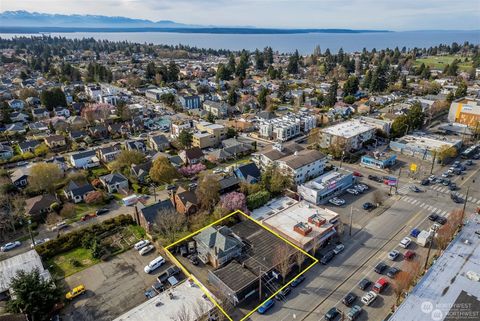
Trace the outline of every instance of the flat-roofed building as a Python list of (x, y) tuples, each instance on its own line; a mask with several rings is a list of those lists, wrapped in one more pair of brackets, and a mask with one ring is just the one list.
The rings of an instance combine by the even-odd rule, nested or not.
[(327, 202), (332, 197), (341, 193), (354, 184), (355, 180), (352, 172), (336, 168), (335, 169), (324, 174), (316, 178), (298, 186), (298, 192), (302, 198), (314, 204), (322, 204)]
[(395, 152), (415, 157), (420, 159), (429, 161), (433, 160), (435, 153), (438, 153), (442, 149), (447, 148), (451, 148), (457, 151), (460, 149), (463, 143), (461, 139), (457, 137), (449, 137), (438, 135), (429, 135), (422, 133), (417, 133), (404, 136), (394, 141), (390, 141), (390, 148)]
[(460, 123), (475, 128), (480, 125), (480, 99), (467, 98), (464, 98), (453, 101), (451, 104), (448, 116), (448, 120), (453, 123)]
[(346, 150), (357, 150), (361, 148), (365, 142), (375, 138), (377, 127), (365, 121), (355, 119), (350, 121), (343, 122), (323, 129), (321, 130), (320, 141), (319, 143), (322, 148), (329, 148), (332, 146), (341, 146)]

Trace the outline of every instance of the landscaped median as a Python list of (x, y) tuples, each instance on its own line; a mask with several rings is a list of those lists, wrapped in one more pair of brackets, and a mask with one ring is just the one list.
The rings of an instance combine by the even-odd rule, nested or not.
[(102, 261), (108, 260), (113, 256), (123, 252), (131, 248), (133, 244), (145, 236), (144, 230), (139, 226), (135, 224), (131, 216), (127, 215), (121, 215), (114, 218), (108, 219), (98, 224), (91, 225), (62, 235), (56, 239), (47, 242), (36, 247), (37, 251), (46, 262), (52, 273), (56, 279), (60, 279), (78, 272)]

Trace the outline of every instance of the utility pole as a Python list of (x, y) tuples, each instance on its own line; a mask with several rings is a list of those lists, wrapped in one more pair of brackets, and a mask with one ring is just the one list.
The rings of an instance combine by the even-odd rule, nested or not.
[(424, 270), (428, 269), (427, 268), (428, 263), (431, 250), (431, 247), (432, 249), (434, 238), (435, 232), (434, 230), (434, 235), (430, 237), (429, 238), (429, 246), (426, 259), (424, 267)]
[(469, 190), (470, 186), (468, 186), (467, 189), (465, 198), (462, 211), (462, 217), (460, 222), (458, 223), (460, 224), (459, 227), (460, 229), (463, 224), (466, 208), (467, 203), (468, 199)]
[(351, 238), (352, 232), (353, 216), (353, 206), (351, 206), (350, 216), (349, 231), (349, 235)]
[(156, 204), (157, 200), (156, 189), (155, 184), (150, 185), (153, 187), (154, 200)]
[(432, 164), (431, 167), (430, 174), (434, 173), (433, 172), (434, 166), (436, 159), (437, 152), (435, 149), (433, 156)]
[(262, 302), (262, 270), (260, 267), (259, 274), (259, 302)]

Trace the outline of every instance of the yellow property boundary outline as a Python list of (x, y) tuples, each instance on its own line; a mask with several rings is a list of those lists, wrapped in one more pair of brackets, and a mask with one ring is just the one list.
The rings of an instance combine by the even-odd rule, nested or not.
[(238, 321), (244, 321), (266, 302), (271, 299), (288, 286), (296, 279), (307, 271), (320, 261), (291, 242), (265, 226), (260, 222), (254, 219), (240, 210), (237, 210), (218, 220), (184, 237), (165, 247), (165, 249), (169, 257), (180, 267), (187, 277), (192, 279), (197, 285), (214, 304), (230, 321), (234, 321), (213, 297), (209, 290), (192, 274), (177, 260), (174, 254), (169, 251), (170, 248), (192, 237), (211, 226), (216, 225), (229, 218), (234, 215), (240, 214), (252, 221), (264, 229), (268, 231), (299, 251), (314, 261), (313, 263), (303, 270), (295, 277), (251, 311), (241, 319)]

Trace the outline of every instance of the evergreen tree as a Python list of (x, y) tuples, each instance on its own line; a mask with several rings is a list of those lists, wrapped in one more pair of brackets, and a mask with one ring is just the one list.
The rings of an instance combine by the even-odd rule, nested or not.
[(229, 78), (232, 75), (234, 75), (236, 70), (235, 63), (235, 56), (232, 54), (230, 54), (229, 59), (227, 66), (228, 74), (229, 72)]
[(287, 68), (287, 72), (290, 74), (297, 74), (299, 71), (299, 54), (297, 49), (293, 55), (289, 57), (289, 60)]
[(236, 92), (236, 88), (235, 87), (231, 87), (228, 92), (227, 99), (228, 104), (231, 106), (235, 106), (238, 100), (238, 96)]
[(273, 51), (271, 47), (266, 47), (264, 50), (264, 54), (265, 62), (269, 65), (273, 64)]
[(155, 63), (152, 61), (148, 63), (146, 67), (146, 71), (145, 76), (147, 80), (151, 80), (155, 77), (156, 73), (156, 70)]
[(262, 88), (257, 98), (259, 106), (262, 108), (260, 109), (265, 109), (267, 104), (267, 97), (269, 93), (267, 88)]
[(352, 96), (356, 94), (359, 88), (359, 81), (357, 77), (355, 76), (350, 76), (346, 81), (344, 84), (343, 89), (343, 95), (346, 96)]
[(325, 105), (330, 106), (330, 107), (334, 106), (337, 101), (337, 95), (338, 85), (338, 81), (334, 78), (331, 84), (327, 94), (325, 98)]
[(60, 87), (56, 87), (42, 91), (41, 95), (40, 96), (41, 104), (50, 111), (51, 111), (56, 107), (66, 107), (67, 105), (65, 94), (63, 92)]
[(264, 56), (258, 49), (255, 51), (255, 55), (256, 69), (259, 70), (264, 70), (265, 68), (264, 60)]
[(367, 89), (369, 90), (372, 79), (372, 74), (370, 70), (367, 70), (363, 81), (362, 84), (362, 88)]

